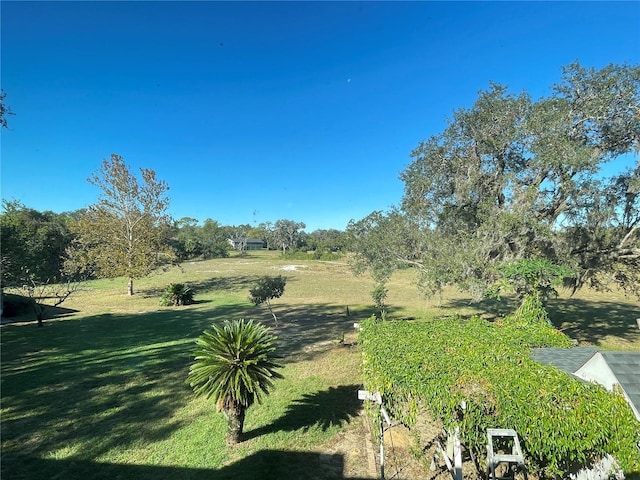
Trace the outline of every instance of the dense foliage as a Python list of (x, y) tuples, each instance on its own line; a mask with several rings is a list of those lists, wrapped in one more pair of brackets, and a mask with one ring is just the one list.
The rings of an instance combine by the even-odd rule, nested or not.
[(177, 221), (174, 225), (172, 230), (171, 245), (176, 256), (179, 260), (219, 258), (223, 258), (229, 256), (230, 245), (228, 241), (229, 236), (228, 229), (222, 227), (217, 221), (207, 218), (201, 226), (196, 218), (184, 217)]
[(21, 285), (34, 281), (38, 283), (54, 282), (60, 279), (65, 252), (73, 237), (69, 226), (73, 219), (72, 214), (58, 214), (51, 212), (40, 212), (27, 207), (16, 201), (9, 202), (5, 200), (3, 204), (3, 211), (0, 217), (0, 236), (2, 244), (2, 286)]
[[(514, 94), (502, 85), (493, 84), (485, 91), (481, 91), (472, 107), (457, 110), (443, 132), (420, 143), (411, 154), (412, 161), (400, 176), (406, 188), (401, 206), (387, 213), (375, 212), (349, 225), (355, 256), (355, 270), (370, 269), (382, 281), (397, 267), (407, 265), (418, 267), (425, 290), (432, 294), (448, 284), (458, 285), (480, 298), (497, 277), (496, 268), (506, 262), (524, 258), (540, 258), (573, 269), (576, 289), (585, 284), (603, 288), (614, 285), (640, 296), (640, 162), (636, 159), (640, 148), (640, 66), (611, 65), (599, 70), (584, 68), (577, 63), (564, 68), (561, 82), (553, 86), (551, 95), (535, 101), (525, 92)], [(606, 163), (623, 155), (629, 159), (630, 169), (605, 176)]]
[(535, 294), (544, 300), (559, 296), (556, 288), (563, 284), (563, 282), (575, 276), (573, 271), (565, 267), (553, 264), (546, 259), (520, 259), (506, 263), (496, 268), (501, 277), (496, 285), (488, 292), (489, 296), (499, 297), (500, 291), (504, 289), (515, 294), (522, 299)]
[(242, 319), (231, 322), (227, 321), (222, 326), (214, 325), (203, 333), (196, 341), (198, 347), (195, 357), (195, 361), (190, 368), (188, 380), (197, 395), (203, 395), (214, 400), (219, 411), (223, 411), (228, 418), (228, 427), (227, 440), (231, 443), (237, 443), (242, 433), (246, 409), (257, 401), (261, 403), (263, 394), (268, 394), (273, 385), (273, 379), (283, 378), (276, 370), (282, 367), (270, 358), (276, 350), (276, 337), (263, 325)]
[[(613, 454), (627, 472), (640, 472), (640, 457), (636, 444), (640, 437), (640, 425), (622, 395), (610, 393), (600, 386), (580, 381), (553, 367), (544, 366), (529, 358), (530, 347), (539, 346), (569, 346), (569, 340), (549, 325), (537, 295), (531, 295), (516, 314), (500, 322), (490, 323), (479, 318), (468, 319), (452, 318), (417, 323), (399, 322), (382, 322), (371, 319), (364, 322), (359, 341), (363, 350), (363, 373), (366, 389), (380, 391), (393, 416), (411, 426), (417, 423), (421, 409), (425, 409), (435, 418), (442, 420), (447, 428), (460, 426), (462, 442), (479, 458), (485, 457), (486, 428), (515, 428), (521, 440), (529, 470), (538, 474), (550, 476), (563, 474), (576, 466), (587, 465), (607, 453)], [(466, 409), (461, 413), (459, 404), (466, 401)]]

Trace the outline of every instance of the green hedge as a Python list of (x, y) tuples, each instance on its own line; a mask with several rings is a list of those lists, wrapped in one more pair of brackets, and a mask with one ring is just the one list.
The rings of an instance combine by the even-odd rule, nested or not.
[[(480, 458), (485, 458), (486, 428), (513, 428), (518, 432), (530, 471), (545, 476), (561, 475), (580, 466), (585, 466), (607, 453), (614, 455), (626, 472), (639, 472), (640, 458), (636, 444), (640, 438), (640, 426), (623, 397), (609, 392), (597, 385), (580, 381), (553, 367), (544, 366), (529, 358), (530, 348), (536, 346), (570, 346), (570, 340), (549, 325), (541, 305), (529, 301), (514, 316), (493, 324), (479, 318), (466, 319), (456, 318), (442, 319), (425, 322), (381, 322), (372, 318), (363, 323), (359, 342), (363, 351), (363, 375), (367, 389), (381, 392), (393, 416), (411, 427), (415, 424), (419, 411), (425, 407), (433, 417), (441, 419), (448, 428), (460, 426), (462, 442)], [(461, 400), (466, 401), (466, 409), (461, 420), (457, 420)]]

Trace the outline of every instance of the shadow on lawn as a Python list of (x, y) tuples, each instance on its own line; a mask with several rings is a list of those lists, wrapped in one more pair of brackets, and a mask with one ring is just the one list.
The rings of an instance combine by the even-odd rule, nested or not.
[(195, 338), (216, 318), (234, 317), (243, 306), (231, 305), (204, 311), (183, 309), (132, 315), (102, 315), (78, 319), (49, 321), (44, 328), (15, 325), (3, 325), (1, 354), (3, 478), (5, 466), (4, 457), (28, 452), (36, 456), (49, 452), (72, 449), (73, 456), (82, 459), (93, 459), (115, 448), (124, 448), (139, 441), (150, 442), (166, 438), (182, 425), (172, 415), (191, 398), (190, 389), (185, 381), (193, 355)]
[[(183, 283), (194, 290), (196, 300), (199, 293), (214, 291), (228, 291), (235, 292), (243, 290), (249, 290), (260, 276), (256, 275), (235, 275), (233, 276), (225, 276), (213, 277), (199, 281), (183, 282)], [(151, 298), (155, 297), (160, 298), (164, 292), (164, 287), (154, 287), (140, 290), (140, 294), (146, 298)]]
[[(132, 315), (107, 314), (81, 318), (49, 320), (42, 329), (23, 324), (7, 324), (2, 327), (1, 371), (2, 405), (2, 479), (12, 464), (10, 458), (28, 455), (31, 459), (48, 455), (72, 456), (78, 462), (89, 462), (112, 450), (166, 439), (183, 424), (173, 414), (193, 398), (185, 381), (195, 348), (195, 339), (214, 322), (238, 318), (257, 318), (249, 313), (260, 311), (242, 303), (204, 309), (184, 307)], [(288, 355), (304, 355), (308, 360), (319, 352), (316, 347), (324, 342), (333, 348), (344, 330), (353, 331), (353, 320), (330, 305), (288, 307), (276, 332), (284, 341), (283, 351)], [(344, 420), (356, 407), (355, 387), (339, 387), (328, 391), (306, 396), (293, 405), (286, 416), (267, 429), (295, 429), (319, 422), (325, 425)], [(333, 410), (315, 410), (319, 404), (334, 405)], [(51, 478), (47, 475), (22, 478)], [(61, 462), (71, 469), (74, 464)], [(12, 474), (6, 478), (21, 478)]]
[(306, 394), (291, 403), (283, 415), (271, 424), (243, 433), (243, 440), (247, 440), (278, 431), (295, 431), (299, 430), (306, 431), (314, 427), (319, 427), (323, 432), (333, 426), (340, 426), (348, 422), (360, 412), (363, 403), (357, 397), (358, 385), (345, 385), (336, 387), (331, 387), (327, 390)]
[[(640, 345), (640, 331), (636, 322), (640, 315), (640, 307), (629, 303), (601, 300), (592, 301), (574, 297), (550, 299), (546, 307), (550, 319), (553, 325), (568, 336), (582, 344), (598, 344), (609, 337), (615, 337), (626, 343)], [(513, 313), (519, 305), (514, 298), (506, 298), (499, 302), (492, 300), (484, 300), (472, 306), (480, 312), (484, 312), (490, 316), (502, 316)], [(447, 302), (444, 306), (453, 308), (470, 307), (470, 303), (460, 300)]]
[(570, 337), (584, 344), (597, 344), (607, 337), (616, 337), (624, 341), (640, 346), (640, 330), (636, 322), (640, 315), (640, 306), (635, 306), (629, 303), (612, 302), (600, 300), (596, 301), (574, 298), (551, 300), (547, 308), (550, 319), (554, 326)]
[[(266, 307), (260, 306), (251, 310), (252, 315), (247, 318), (253, 318), (272, 328), (279, 340), (278, 354), (284, 357), (300, 360), (310, 360), (317, 354), (341, 344), (346, 334), (355, 333), (354, 323), (361, 322), (372, 315), (376, 309), (360, 308), (354, 308), (350, 310), (348, 315), (344, 306), (325, 304), (301, 305), (279, 304), (273, 303), (272, 307), (278, 318), (278, 326), (276, 327), (272, 318)], [(389, 314), (396, 310), (388, 309)]]
[[(108, 480), (118, 479), (173, 480), (252, 480), (259, 478), (263, 480), (277, 480), (288, 478), (303, 480), (313, 480), (318, 479), (333, 480), (346, 479), (343, 474), (344, 468), (344, 457), (340, 454), (324, 455), (314, 452), (296, 452), (277, 450), (263, 450), (227, 466), (217, 469), (192, 468), (167, 466), (133, 465), (100, 463), (79, 459), (57, 460), (43, 459), (35, 457), (3, 457), (3, 473), (13, 480), (26, 480), (50, 478)], [(347, 477), (355, 480), (359, 479), (352, 477)]]

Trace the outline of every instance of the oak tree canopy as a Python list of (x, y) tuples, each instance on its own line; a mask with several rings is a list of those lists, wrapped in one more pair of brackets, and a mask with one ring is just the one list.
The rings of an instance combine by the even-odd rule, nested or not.
[[(496, 278), (498, 266), (523, 258), (541, 258), (575, 271), (574, 289), (587, 285), (603, 288), (615, 285), (640, 297), (640, 66), (613, 65), (597, 70), (574, 63), (564, 68), (561, 81), (552, 86), (550, 95), (534, 101), (527, 92), (510, 93), (505, 86), (493, 83), (479, 95), (472, 107), (457, 110), (443, 132), (420, 142), (411, 155), (412, 161), (400, 176), (406, 187), (401, 205), (388, 212), (373, 212), (362, 220), (350, 222), (348, 228), (355, 253), (354, 265), (357, 270), (370, 269), (379, 280), (385, 280), (398, 266), (412, 266), (419, 269), (422, 287), (433, 294), (446, 285), (456, 285), (480, 298)], [(607, 175), (607, 164), (625, 154), (635, 165), (622, 172)]]

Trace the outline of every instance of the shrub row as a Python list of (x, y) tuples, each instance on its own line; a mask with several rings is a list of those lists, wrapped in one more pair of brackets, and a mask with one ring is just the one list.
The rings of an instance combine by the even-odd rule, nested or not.
[[(513, 428), (518, 432), (530, 471), (542, 476), (557, 476), (587, 465), (609, 452), (616, 457), (626, 472), (640, 471), (640, 457), (636, 443), (640, 438), (640, 426), (622, 395), (610, 393), (598, 385), (583, 382), (553, 367), (544, 366), (529, 358), (530, 348), (536, 346), (570, 346), (570, 340), (549, 325), (541, 305), (533, 298), (512, 316), (501, 322), (490, 323), (479, 318), (465, 319), (453, 318), (422, 322), (381, 322), (372, 318), (363, 323), (360, 338), (363, 355), (363, 373), (366, 389), (380, 391), (391, 413), (410, 427), (415, 425), (420, 410), (425, 407), (433, 417), (441, 419), (447, 428), (460, 427), (462, 442), (479, 458), (485, 458), (486, 428)], [(459, 406), (464, 399), (467, 408), (461, 417)]]

